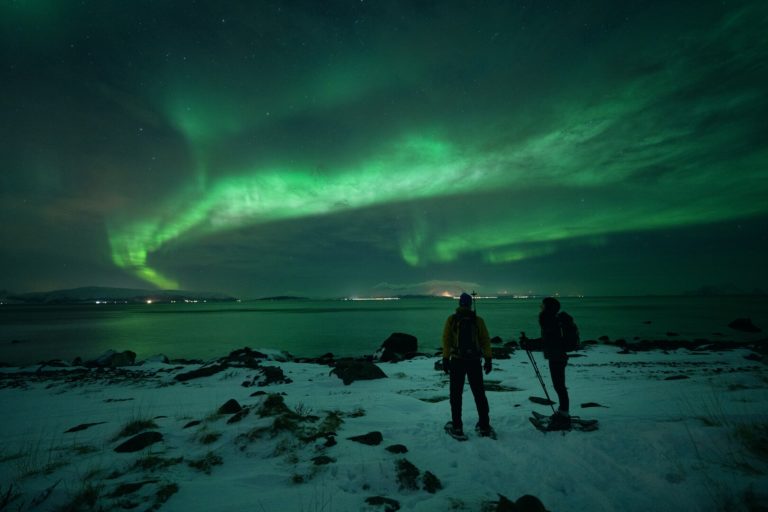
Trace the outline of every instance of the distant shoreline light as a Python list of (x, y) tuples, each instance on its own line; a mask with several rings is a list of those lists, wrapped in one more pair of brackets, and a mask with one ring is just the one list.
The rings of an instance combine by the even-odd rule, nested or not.
[(349, 297), (342, 300), (349, 301), (389, 301), (400, 300), (400, 297)]

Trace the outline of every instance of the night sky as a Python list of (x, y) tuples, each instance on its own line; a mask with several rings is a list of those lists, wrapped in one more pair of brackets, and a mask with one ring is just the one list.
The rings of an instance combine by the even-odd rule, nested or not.
[(246, 298), (282, 294), (321, 296), (456, 292), (470, 288), (482, 293), (642, 294), (683, 292), (709, 284), (768, 289), (768, 1), (713, 2), (383, 1), (232, 2), (7, 0), (0, 3), (0, 288), (22, 292), (91, 285), (222, 291)]

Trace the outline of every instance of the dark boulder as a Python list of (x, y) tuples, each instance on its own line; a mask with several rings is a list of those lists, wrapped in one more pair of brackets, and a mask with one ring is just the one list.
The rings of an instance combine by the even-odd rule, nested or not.
[(108, 350), (95, 359), (86, 363), (86, 366), (91, 367), (114, 368), (134, 365), (136, 356), (135, 352), (128, 350), (121, 352), (117, 352), (113, 350)]
[(115, 448), (114, 451), (120, 453), (125, 453), (136, 452), (162, 440), (164, 436), (160, 433), (155, 431), (149, 431), (140, 433), (129, 439)]
[(387, 497), (379, 496), (373, 496), (365, 499), (365, 502), (371, 506), (384, 507), (384, 512), (395, 512), (399, 510), (400, 506), (399, 502), (393, 499)]
[(418, 343), (416, 337), (405, 333), (393, 333), (383, 342), (380, 348), (375, 355), (375, 359), (384, 362), (395, 362), (412, 357), (418, 351)]
[(396, 454), (403, 454), (408, 452), (408, 450), (406, 446), (401, 444), (395, 444), (385, 448), (387, 451)]
[(376, 365), (371, 362), (366, 361), (348, 360), (344, 361), (337, 361), (335, 366), (330, 373), (337, 376), (347, 385), (357, 380), (370, 380), (384, 378), (388, 376)]
[(260, 361), (269, 358), (266, 354), (253, 350), (248, 347), (244, 347), (244, 348), (233, 351), (225, 358), (222, 360), (231, 366), (245, 367), (254, 369), (259, 367)]
[(516, 502), (517, 510), (520, 512), (547, 512), (547, 511), (543, 504), (537, 497), (530, 495), (522, 495)]
[(422, 477), (423, 489), (429, 493), (433, 494), (440, 490), (444, 488), (439, 478), (429, 471), (425, 471), (424, 475)]
[(204, 366), (188, 372), (179, 374), (175, 376), (175, 380), (183, 382), (193, 379), (210, 376), (220, 372), (228, 368), (228, 364), (216, 364), (208, 366)]
[(347, 438), (352, 441), (371, 446), (375, 446), (380, 444), (383, 440), (383, 436), (381, 432), (377, 431), (373, 431), (366, 434), (355, 436)]
[(292, 383), (291, 379), (286, 377), (282, 369), (276, 366), (262, 366), (259, 370), (264, 378), (258, 382), (258, 386), (261, 387), (273, 384), (283, 384)]
[(750, 318), (738, 318), (728, 324), (730, 328), (739, 331), (753, 333), (762, 332), (762, 329), (754, 325)]
[(239, 413), (242, 409), (241, 405), (234, 399), (230, 399), (221, 406), (218, 410), (218, 414), (234, 414)]

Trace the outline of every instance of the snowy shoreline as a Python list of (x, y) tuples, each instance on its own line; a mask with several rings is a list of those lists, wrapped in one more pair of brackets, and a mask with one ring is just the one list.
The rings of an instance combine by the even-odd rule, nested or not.
[[(491, 416), (499, 440), (474, 437), (462, 444), (450, 438), (441, 429), (449, 417), (447, 378), (434, 367), (439, 358), (428, 354), (393, 363), (370, 363), (387, 377), (346, 383), (333, 371), (340, 363), (331, 357), (297, 361), (277, 351), (237, 352), (209, 363), (155, 361), (117, 368), (53, 367), (0, 368), (0, 402), (10, 414), (0, 428), (0, 502), (9, 510), (71, 510), (351, 510), (504, 510), (499, 494), (514, 501), (524, 495), (537, 496), (548, 510), (717, 510), (767, 504), (768, 373), (762, 360), (765, 342), (745, 344), (702, 343), (694, 347), (660, 349), (615, 343), (589, 345), (569, 363), (568, 378), (573, 413), (601, 421), (597, 432), (539, 433), (527, 421), (532, 410), (546, 413), (549, 409), (528, 400), (543, 393), (525, 354), (510, 347), (510, 359), (495, 358), (493, 372), (486, 377)], [(464, 422), (472, 426), (477, 417), (468, 387), (464, 395)], [(136, 451), (118, 452), (114, 450), (137, 435), (151, 444)], [(535, 354), (543, 371), (547, 364)]]

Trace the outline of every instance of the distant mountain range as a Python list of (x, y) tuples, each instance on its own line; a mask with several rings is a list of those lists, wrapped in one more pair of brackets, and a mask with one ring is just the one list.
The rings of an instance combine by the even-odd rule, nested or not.
[(237, 301), (237, 298), (225, 294), (214, 292), (197, 292), (181, 290), (151, 290), (124, 288), (94, 287), (83, 287), (74, 289), (56, 290), (44, 292), (14, 293), (6, 291), (0, 291), (0, 301), (13, 304), (65, 304), (106, 303), (160, 303), (185, 302), (230, 302)]

